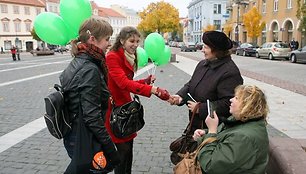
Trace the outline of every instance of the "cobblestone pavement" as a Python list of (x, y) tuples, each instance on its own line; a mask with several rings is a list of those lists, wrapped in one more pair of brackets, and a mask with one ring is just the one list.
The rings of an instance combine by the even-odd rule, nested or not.
[[(171, 106), (167, 103), (160, 100), (153, 95), (151, 98), (140, 97), (145, 109), (145, 117), (146, 125), (139, 133), (135, 141), (134, 150), (133, 173), (167, 174), (172, 172), (172, 165), (169, 158), (170, 154), (169, 147), (170, 142), (179, 137), (186, 126), (188, 121), (188, 112), (185, 106), (180, 107), (176, 106)], [(61, 141), (51, 137), (46, 128), (40, 131), (0, 153), (0, 174), (52, 174), (63, 173), (69, 162), (69, 160)], [(52, 85), (58, 81), (58, 74), (54, 74), (46, 77), (16, 84), (0, 87), (0, 137), (26, 124), (43, 116), (44, 110), (43, 97), (47, 95), (52, 89)], [(156, 68), (156, 74), (157, 80), (155, 85), (168, 89), (170, 93), (174, 93), (184, 85), (189, 79), (190, 75), (182, 71), (172, 64)], [(288, 136), (277, 129), (268, 124), (268, 131), (270, 136)], [(53, 65), (46, 66), (56, 72), (66, 67), (68, 62), (63, 62)], [(33, 70), (29, 69), (25, 69), (21, 73), (17, 74), (15, 80), (26, 77), (31, 74)], [(48, 72), (45, 66), (35, 69), (36, 74), (43, 74)], [(2, 74), (0, 80), (0, 85), (9, 80)], [(144, 73), (137, 78), (142, 78), (148, 75)], [(49, 59), (49, 57), (45, 57), (40, 60)], [(0, 55), (0, 65), (2, 60)]]

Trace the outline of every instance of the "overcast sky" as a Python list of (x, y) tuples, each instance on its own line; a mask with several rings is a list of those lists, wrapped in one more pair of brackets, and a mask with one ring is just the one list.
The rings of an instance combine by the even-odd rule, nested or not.
[[(152, 2), (158, 2), (161, 0), (94, 0), (99, 6), (104, 7), (110, 7), (110, 5), (115, 4), (126, 6), (137, 11), (141, 11), (145, 8)], [(191, 1), (192, 0), (164, 0), (164, 1), (169, 3), (179, 10), (179, 16), (182, 17), (186, 17), (188, 12), (187, 7)]]

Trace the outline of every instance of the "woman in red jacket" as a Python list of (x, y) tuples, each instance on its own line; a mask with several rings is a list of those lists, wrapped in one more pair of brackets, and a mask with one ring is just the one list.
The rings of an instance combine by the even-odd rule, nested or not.
[[(133, 80), (134, 73), (137, 69), (137, 62), (136, 49), (139, 45), (141, 34), (133, 27), (125, 27), (121, 29), (121, 30), (114, 44), (110, 50), (106, 57), (106, 63), (108, 70), (108, 87), (111, 94), (113, 100), (116, 106), (120, 106), (132, 101), (131, 93), (138, 94), (143, 96), (150, 97), (152, 93), (158, 97), (163, 100), (168, 100), (170, 95), (167, 90), (156, 87), (149, 85), (155, 80), (155, 76), (149, 76), (148, 78), (140, 80)], [(111, 105), (109, 101), (109, 108), (106, 117), (105, 125), (113, 141), (116, 145), (121, 157), (121, 164), (115, 168), (115, 174), (130, 174), (131, 172), (133, 156), (133, 140), (136, 136), (136, 133), (128, 137), (122, 139), (115, 137), (111, 131), (110, 126), (110, 121)]]

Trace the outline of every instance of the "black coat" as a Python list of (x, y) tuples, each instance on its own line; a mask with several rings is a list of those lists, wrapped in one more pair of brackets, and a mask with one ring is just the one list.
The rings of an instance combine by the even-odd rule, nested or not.
[[(195, 119), (192, 128), (192, 132), (196, 129), (201, 128), (202, 124), (206, 128), (205, 122), (203, 122), (208, 114), (207, 105), (206, 99), (209, 99), (216, 107), (216, 112), (220, 119), (218, 120), (223, 121), (221, 120), (228, 117), (232, 114), (229, 113), (230, 100), (234, 95), (234, 91), (235, 87), (243, 83), (243, 79), (237, 66), (232, 60), (230, 56), (212, 61), (203, 60), (198, 63), (194, 72), (189, 82), (184, 85), (185, 86), (176, 93), (184, 99), (181, 105), (186, 104), (187, 101), (190, 100), (187, 94), (189, 92), (194, 99), (198, 102), (200, 102), (199, 113), (195, 115)], [(189, 112), (189, 116), (191, 116), (192, 112)]]
[[(104, 121), (106, 112), (108, 105), (109, 93), (101, 68), (100, 61), (92, 58), (85, 54), (83, 54), (73, 59), (66, 69), (63, 72), (60, 76), (60, 80), (61, 84), (65, 91), (65, 99), (68, 104), (68, 108), (69, 112), (76, 115), (79, 111), (80, 101), (81, 105), (83, 114), (83, 119), (87, 127), (92, 131), (94, 135), (97, 139), (99, 143), (103, 145), (103, 148), (107, 154), (116, 150), (104, 125)], [(78, 118), (76, 118), (73, 123), (72, 127), (72, 131), (76, 130)]]

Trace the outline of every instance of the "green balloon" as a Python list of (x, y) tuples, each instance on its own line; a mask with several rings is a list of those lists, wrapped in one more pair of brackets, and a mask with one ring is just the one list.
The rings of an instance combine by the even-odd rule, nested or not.
[(153, 62), (157, 60), (162, 54), (164, 50), (165, 46), (165, 42), (163, 37), (160, 34), (156, 33), (150, 33), (146, 38), (144, 42), (144, 48), (146, 51), (148, 55)]
[(63, 19), (58, 15), (54, 13), (48, 12), (44, 12), (42, 13), (41, 13), (35, 18), (34, 23), (34, 28), (36, 33), (40, 39), (47, 43), (55, 45), (65, 45), (68, 43), (69, 39), (69, 29), (67, 25), (65, 24)]
[(148, 63), (148, 56), (146, 52), (143, 48), (139, 47), (138, 46), (136, 51), (137, 55), (137, 59), (138, 67), (143, 67), (147, 65)]
[(73, 39), (77, 37), (78, 36), (78, 32), (81, 25), (85, 20), (91, 17), (92, 13), (92, 9), (89, 0), (61, 0), (60, 3), (60, 14), (61, 16), (64, 20), (66, 24), (70, 27), (72, 32), (71, 37), (74, 37), (68, 39)]
[(163, 51), (161, 56), (157, 59), (155, 60), (154, 64), (157, 66), (159, 66), (167, 64), (170, 62), (171, 54), (171, 49), (167, 46), (165, 46), (164, 51)]

